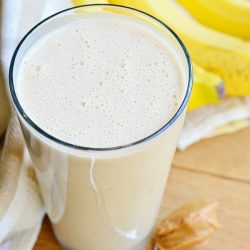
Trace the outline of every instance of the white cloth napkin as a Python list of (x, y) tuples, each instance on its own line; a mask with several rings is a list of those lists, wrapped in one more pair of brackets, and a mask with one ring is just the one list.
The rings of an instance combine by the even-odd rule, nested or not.
[(10, 122), (6, 135), (0, 166), (0, 250), (21, 250), (32, 249), (40, 229), (43, 216), (45, 212), (43, 206), (33, 167), (26, 149), (24, 143), (20, 129), (20, 127), (15, 116), (14, 115)]
[[(19, 125), (14, 114), (8, 128), (6, 136), (0, 164), (0, 250), (31, 250), (39, 233), (43, 217), (45, 213), (40, 195), (40, 193), (30, 159), (23, 141)], [(188, 112), (179, 144), (179, 148), (183, 149), (202, 138), (219, 134), (233, 131), (242, 127), (249, 125), (250, 109), (250, 98), (241, 99), (233, 98), (225, 101), (218, 105), (212, 105), (192, 112)], [(58, 11), (71, 5), (70, 0), (2, 0), (2, 9), (1, 60), (4, 70), (4, 74), (7, 81), (9, 63), (13, 52), (18, 42), (25, 33), (34, 25), (43, 18), (54, 12)], [(8, 119), (2, 118), (0, 114), (0, 119)], [(242, 121), (237, 123), (238, 120)]]

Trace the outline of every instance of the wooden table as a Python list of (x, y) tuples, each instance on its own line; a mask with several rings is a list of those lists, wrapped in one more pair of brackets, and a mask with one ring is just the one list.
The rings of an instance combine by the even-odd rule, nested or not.
[[(222, 136), (216, 138), (204, 140), (183, 152), (177, 152), (174, 159), (173, 165), (159, 215), (159, 222), (171, 211), (184, 203), (199, 199), (207, 199), (219, 201), (219, 220), (221, 224), (221, 228), (211, 237), (209, 241), (202, 249), (207, 250), (250, 250), (250, 127), (234, 134)], [(47, 219), (45, 219), (39, 238), (34, 249), (37, 250), (57, 250), (61, 249), (52, 234), (51, 228)]]

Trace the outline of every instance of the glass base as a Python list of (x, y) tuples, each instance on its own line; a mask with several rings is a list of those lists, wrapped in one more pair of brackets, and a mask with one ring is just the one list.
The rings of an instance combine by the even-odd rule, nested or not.
[[(146, 245), (147, 244), (149, 240), (149, 236), (147, 237), (138, 244), (132, 248), (128, 249), (120, 249), (123, 250), (144, 250)], [(54, 231), (54, 234), (57, 240), (64, 250), (86, 250), (84, 249), (78, 249), (72, 248), (66, 245), (63, 241), (63, 240), (58, 237), (55, 233)], [(157, 250), (157, 248), (155, 249), (154, 247), (154, 250)]]

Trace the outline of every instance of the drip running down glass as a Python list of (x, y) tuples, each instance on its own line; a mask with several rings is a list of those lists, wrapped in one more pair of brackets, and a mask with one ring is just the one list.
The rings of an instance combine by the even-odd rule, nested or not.
[(191, 92), (192, 82), (192, 69), (190, 59), (184, 45), (171, 29), (155, 18), (142, 12), (127, 7), (96, 4), (67, 9), (51, 16), (34, 27), (23, 39), (18, 46), (13, 56), (10, 68), (10, 92), (31, 158), (35, 165), (35, 169), (46, 207), (56, 237), (66, 249), (91, 250), (109, 249), (114, 250), (142, 249), (154, 226), (178, 138), (183, 122), (186, 106)]

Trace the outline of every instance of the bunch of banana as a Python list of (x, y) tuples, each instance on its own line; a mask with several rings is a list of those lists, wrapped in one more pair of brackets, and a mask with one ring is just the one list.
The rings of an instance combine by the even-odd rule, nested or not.
[(206, 69), (220, 76), (225, 82), (227, 95), (235, 96), (250, 95), (250, 42), (244, 41), (243, 40), (221, 32), (217, 31), (205, 26), (194, 19), (174, 0), (146, 0), (142, 1), (124, 0), (109, 0), (113, 3), (126, 5), (140, 9), (153, 15), (160, 19), (172, 28), (180, 37), (183, 40), (189, 51), (193, 60)]
[(96, 1), (90, 0), (72, 0), (72, 2), (74, 6), (83, 5), (90, 4), (99, 3), (103, 3), (107, 4), (108, 2), (108, 0), (100, 0)]
[(245, 39), (250, 39), (250, 1), (246, 0), (185, 0), (177, 0), (180, 4), (184, 6), (196, 19), (207, 26), (226, 33)]
[[(245, 41), (239, 38), (219, 31), (204, 25), (192, 17), (177, 1), (179, 1), (186, 6), (188, 5), (195, 4), (198, 0), (147, 0), (108, 0), (109, 3), (128, 6), (139, 9), (157, 17), (164, 22), (177, 33), (184, 42), (188, 49), (193, 61), (198, 63), (202, 67), (194, 66), (195, 75), (193, 93), (190, 101), (189, 108), (196, 108), (209, 103), (214, 103), (220, 100), (223, 95), (222, 81), (225, 83), (225, 87), (226, 95), (231, 96), (239, 96), (250, 95), (250, 41)], [(248, 0), (217, 0), (215, 5), (219, 2), (245, 2)], [(244, 11), (239, 8), (239, 13), (247, 13), (247, 7)], [(246, 14), (242, 14), (245, 18), (249, 21), (250, 16)], [(81, 4), (92, 1), (78, 0)], [(213, 1), (207, 0), (210, 4)], [(250, 33), (250, 31), (245, 33)]]

